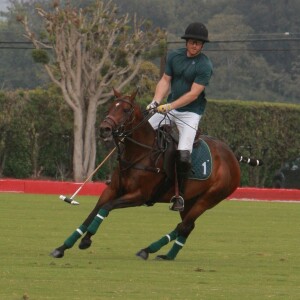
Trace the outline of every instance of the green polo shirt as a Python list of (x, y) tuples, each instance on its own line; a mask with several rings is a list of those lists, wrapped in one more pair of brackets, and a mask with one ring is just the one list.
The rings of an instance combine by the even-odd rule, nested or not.
[[(166, 67), (165, 72), (167, 75), (172, 77), (171, 84), (171, 91), (167, 99), (167, 102), (170, 103), (174, 101), (191, 90), (191, 87), (194, 82), (201, 85), (208, 86), (212, 73), (212, 64), (209, 58), (205, 54), (201, 53), (194, 57), (187, 57), (186, 48), (181, 48), (171, 52), (167, 57)], [(176, 110), (181, 111), (188, 111), (196, 113), (202, 115), (204, 112), (206, 104), (205, 92), (203, 91), (196, 100), (183, 107)]]

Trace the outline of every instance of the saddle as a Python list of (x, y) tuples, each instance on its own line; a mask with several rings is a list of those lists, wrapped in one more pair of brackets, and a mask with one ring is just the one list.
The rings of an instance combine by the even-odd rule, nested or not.
[[(154, 189), (150, 199), (146, 204), (148, 206), (153, 206), (157, 199), (158, 199), (171, 188), (174, 186), (175, 180), (175, 157), (178, 143), (178, 139), (179, 135), (176, 126), (164, 125), (157, 130), (157, 146), (163, 154), (163, 169), (166, 175), (165, 180), (158, 186)], [(210, 176), (212, 168), (212, 160), (210, 151), (208, 145), (203, 140), (200, 136), (200, 132), (197, 132), (193, 146), (192, 159), (192, 169), (189, 178), (199, 180), (206, 180)], [(203, 170), (203, 166), (205, 166), (205, 170)]]

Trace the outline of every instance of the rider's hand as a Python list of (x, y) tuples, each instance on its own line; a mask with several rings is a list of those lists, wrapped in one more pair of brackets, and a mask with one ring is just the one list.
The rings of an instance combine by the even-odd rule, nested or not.
[(172, 105), (168, 103), (168, 104), (161, 105), (157, 107), (157, 112), (164, 114), (165, 114), (172, 110)]
[(159, 105), (154, 99), (146, 108), (147, 110), (151, 110), (156, 109)]

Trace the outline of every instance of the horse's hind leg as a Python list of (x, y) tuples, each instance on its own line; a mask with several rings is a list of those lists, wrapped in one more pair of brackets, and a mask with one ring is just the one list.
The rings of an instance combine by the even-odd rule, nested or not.
[(143, 249), (136, 253), (136, 257), (137, 256), (145, 260), (147, 260), (150, 253), (155, 253), (170, 242), (175, 240), (174, 244), (170, 250), (167, 255), (161, 255), (157, 256), (157, 259), (172, 260), (174, 260), (178, 253), (183, 247), (189, 235), (194, 228), (194, 223), (187, 226), (182, 223), (179, 223), (176, 228), (175, 230), (174, 230), (170, 233), (164, 236), (155, 242), (151, 244), (147, 247)]
[(203, 197), (198, 199), (191, 208), (182, 212), (181, 214), (182, 222), (178, 224), (176, 229), (178, 233), (177, 238), (169, 252), (165, 255), (161, 255), (157, 256), (157, 259), (168, 260), (174, 260), (179, 252), (183, 247), (188, 237), (194, 228), (196, 219), (200, 216), (207, 210), (213, 207), (222, 200), (216, 200), (212, 201), (211, 199), (212, 195), (208, 196), (210, 197), (205, 198)]
[(160, 250), (161, 248), (177, 238), (178, 234), (177, 230), (175, 229), (170, 233), (165, 235), (155, 242), (151, 244), (147, 247), (137, 252), (136, 255), (137, 256), (145, 260), (147, 260), (149, 255), (149, 253), (154, 253)]
[(150, 253), (154, 253), (156, 252), (173, 240), (175, 240), (172, 247), (166, 255), (161, 255), (157, 256), (157, 259), (166, 260), (174, 260), (179, 252), (185, 244), (188, 237), (194, 228), (196, 219), (208, 209), (214, 206), (217, 202), (203, 200), (197, 199), (199, 200), (189, 207), (188, 208), (188, 204), (183, 212), (181, 212), (181, 217), (183, 221), (177, 225), (176, 229), (170, 233), (171, 239), (166, 236), (153, 243), (146, 248), (139, 251), (136, 255), (144, 259), (147, 259)]
[(185, 244), (188, 237), (192, 231), (194, 229), (195, 225), (194, 223), (188, 224), (184, 224), (183, 222), (179, 224), (178, 225), (176, 229), (178, 233), (177, 237), (173, 245), (169, 251), (166, 255), (159, 255), (155, 258), (157, 259), (162, 260), (174, 260), (179, 252), (183, 247)]

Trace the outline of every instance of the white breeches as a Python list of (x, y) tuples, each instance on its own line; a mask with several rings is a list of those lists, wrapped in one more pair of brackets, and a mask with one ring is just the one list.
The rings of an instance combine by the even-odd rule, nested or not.
[(149, 119), (149, 122), (155, 130), (160, 126), (168, 124), (175, 123), (178, 129), (179, 133), (179, 137), (178, 150), (188, 150), (192, 153), (193, 144), (198, 127), (201, 117), (202, 116), (192, 112), (180, 112), (175, 110), (171, 110), (167, 115), (156, 113)]

